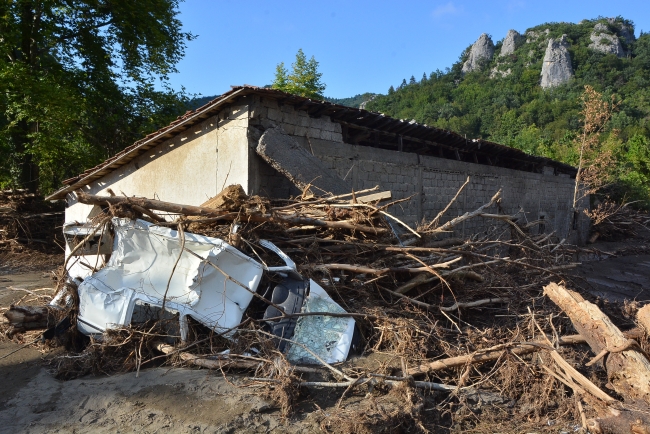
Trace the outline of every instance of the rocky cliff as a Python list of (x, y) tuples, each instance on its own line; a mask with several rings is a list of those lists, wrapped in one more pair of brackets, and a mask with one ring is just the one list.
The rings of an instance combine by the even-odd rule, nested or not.
[(505, 56), (514, 53), (516, 49), (524, 39), (522, 35), (518, 32), (512, 29), (508, 31), (508, 32), (503, 42), (499, 57)]
[(546, 89), (560, 85), (570, 80), (574, 75), (570, 55), (568, 51), (569, 45), (565, 34), (560, 39), (549, 39), (542, 65), (541, 78), (541, 87)]
[(483, 65), (491, 60), (494, 54), (494, 45), (492, 39), (484, 32), (471, 47), (467, 59), (464, 63), (462, 69), (462, 73), (465, 74), (480, 69)]
[(588, 48), (608, 54), (613, 54), (619, 57), (625, 57), (626, 53), (617, 35), (613, 34), (605, 23), (597, 23), (595, 26), (593, 31), (589, 37), (592, 42)]
[(624, 39), (626, 43), (633, 43), (636, 39), (634, 33), (634, 26), (625, 22), (625, 21), (621, 22), (615, 18), (607, 18), (608, 24), (615, 26), (618, 28), (617, 34)]

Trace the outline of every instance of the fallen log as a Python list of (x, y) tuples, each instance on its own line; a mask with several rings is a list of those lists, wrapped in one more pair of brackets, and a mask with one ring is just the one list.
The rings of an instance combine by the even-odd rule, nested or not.
[[(153, 345), (156, 349), (164, 354), (169, 355), (177, 354), (183, 362), (192, 365), (209, 369), (218, 369), (220, 370), (228, 368), (257, 370), (261, 365), (267, 361), (259, 358), (230, 354), (219, 355), (199, 356), (186, 352), (181, 351), (173, 346), (157, 340)], [(298, 372), (310, 373), (323, 372), (322, 368), (314, 367), (293, 366), (292, 369)]]
[[(227, 356), (211, 358), (202, 357), (186, 352), (177, 352), (182, 361), (189, 364), (210, 369), (223, 369), (228, 367), (242, 369), (256, 369), (262, 362), (254, 360), (237, 360), (230, 358)], [(155, 345), (156, 349), (161, 352), (168, 355), (176, 351), (176, 348), (170, 345), (160, 342), (156, 342)]]
[[(468, 364), (478, 364), (496, 360), (508, 353), (514, 354), (519, 356), (528, 354), (548, 348), (541, 339), (540, 341), (524, 342), (498, 345), (494, 347), (478, 352), (466, 355), (447, 358), (438, 360), (424, 364), (408, 369), (408, 375), (415, 375), (424, 374), (429, 372), (443, 370), (456, 367), (464, 366)], [(571, 335), (560, 338), (559, 345), (568, 345), (584, 343), (587, 342), (579, 335)]]
[(554, 283), (544, 286), (544, 293), (568, 315), (579, 334), (584, 337), (594, 353), (598, 355), (606, 349), (609, 353), (605, 363), (608, 374), (608, 378), (615, 390), (633, 404), (650, 405), (650, 364), (642, 352), (638, 351), (625, 336), (597, 306), (585, 300), (577, 293)]
[(188, 216), (195, 216), (214, 217), (214, 221), (223, 220), (235, 220), (257, 222), (281, 222), (292, 226), (311, 225), (321, 227), (344, 229), (375, 234), (381, 234), (389, 232), (386, 228), (366, 226), (345, 220), (341, 221), (327, 221), (313, 218), (297, 216), (285, 216), (278, 213), (268, 214), (244, 214), (237, 212), (231, 212), (210, 208), (179, 204), (137, 197), (100, 196), (88, 194), (77, 190), (76, 195), (80, 203), (95, 205), (114, 205), (123, 204), (136, 205), (143, 208)]
[[(438, 371), (470, 364), (477, 364), (497, 360), (508, 352), (519, 356), (533, 353), (547, 348), (544, 340), (537, 340), (537, 341), (506, 344), (499, 345), (479, 352), (437, 360), (408, 369), (408, 375), (416, 375), (423, 374), (434, 371)], [(571, 345), (582, 344), (588, 342), (579, 334), (563, 336), (559, 340), (559, 345)], [(639, 335), (637, 328), (624, 333), (625, 338), (632, 338)]]
[(61, 312), (53, 307), (47, 306), (12, 306), (3, 314), (11, 328), (8, 334), (20, 333), (31, 330), (35, 330), (46, 329), (55, 325), (60, 317)]
[[(606, 356), (604, 363), (610, 386), (624, 398), (625, 403), (634, 406), (637, 410), (610, 413), (602, 415), (603, 417), (590, 422), (590, 426), (596, 432), (650, 432), (650, 419), (647, 415), (650, 398), (650, 363), (641, 351), (636, 342), (626, 337), (597, 306), (591, 303), (575, 292), (553, 282), (544, 287), (544, 293), (568, 315), (573, 325), (597, 356), (592, 363)], [(639, 431), (633, 431), (629, 421), (634, 421)]]
[(463, 308), (476, 307), (481, 306), (486, 304), (501, 303), (506, 303), (511, 300), (507, 297), (502, 298), (491, 298), (478, 300), (470, 302), (457, 302), (452, 305), (447, 307), (441, 306), (440, 309), (445, 312), (451, 312)]
[(421, 273), (430, 272), (431, 269), (436, 269), (447, 268), (452, 264), (462, 259), (459, 257), (447, 262), (429, 265), (422, 267), (400, 268), (402, 267), (390, 267), (378, 269), (357, 265), (345, 264), (324, 264), (313, 267), (313, 269), (318, 271), (335, 270), (342, 270), (362, 274), (372, 274), (381, 275), (390, 272), (413, 273)]
[(650, 304), (647, 305), (638, 310), (637, 315), (637, 320), (640, 325), (644, 328), (646, 333), (650, 335)]

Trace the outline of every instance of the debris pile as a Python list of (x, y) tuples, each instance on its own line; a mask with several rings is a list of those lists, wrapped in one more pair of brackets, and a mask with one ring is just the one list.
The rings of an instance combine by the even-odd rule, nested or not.
[(589, 212), (589, 216), (593, 222), (589, 239), (590, 244), (596, 242), (596, 240), (609, 241), (625, 239), (630, 238), (635, 236), (650, 223), (650, 216), (647, 212), (643, 212), (635, 209), (626, 204), (620, 205), (610, 201), (606, 200)]
[(60, 227), (63, 214), (62, 203), (54, 204), (44, 202), (42, 196), (23, 190), (5, 190), (0, 192), (0, 267), (10, 267), (24, 263), (28, 258), (33, 265), (43, 261), (48, 262), (44, 253), (53, 253), (61, 251), (60, 246), (62, 242)]
[[(539, 235), (538, 222), (499, 213), (500, 191), (476, 210), (454, 218), (445, 216), (448, 206), (432, 220), (411, 228), (388, 211), (407, 199), (391, 200), (390, 193), (375, 189), (329, 197), (302, 196), (288, 201), (246, 196), (240, 186), (231, 186), (202, 206), (190, 206), (143, 198), (93, 195), (77, 192), (78, 201), (101, 208), (83, 228), (65, 228), (70, 250), (65, 266), (70, 278), (49, 304), (68, 315), (55, 325), (47, 321), (49, 336), (84, 349), (74, 357), (60, 357), (55, 368), (61, 378), (72, 378), (89, 373), (132, 371), (161, 363), (246, 372), (246, 385), (263, 387), (288, 417), (301, 396), (316, 392), (335, 396), (336, 405), (319, 416), (324, 431), (367, 432), (396, 429), (426, 431), (440, 427), (490, 431), (551, 425), (558, 429), (588, 429), (592, 432), (618, 432), (629, 421), (648, 431), (648, 391), (628, 392), (634, 381), (645, 381), (650, 369), (644, 353), (648, 346), (643, 329), (621, 332), (595, 305), (564, 286), (577, 286), (565, 272), (576, 266), (575, 258), (583, 249), (568, 245), (553, 233)], [(465, 238), (454, 237), (454, 229), (471, 218), (490, 222), (488, 231)], [(10, 318), (14, 307), (5, 313), (15, 331), (30, 328)]]

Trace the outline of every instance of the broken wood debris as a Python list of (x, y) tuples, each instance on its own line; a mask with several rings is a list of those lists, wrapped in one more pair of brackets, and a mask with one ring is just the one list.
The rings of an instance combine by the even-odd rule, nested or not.
[[(222, 370), (233, 369), (254, 372), (251, 381), (289, 393), (297, 387), (345, 389), (377, 390), (381, 384), (435, 391), (457, 397), (470, 390), (508, 395), (512, 399), (523, 390), (520, 376), (544, 388), (555, 403), (578, 399), (579, 416), (593, 427), (608, 427), (635, 413), (619, 408), (619, 396), (627, 394), (623, 404), (647, 405), (647, 395), (637, 387), (634, 397), (628, 393), (630, 373), (645, 370), (647, 362), (637, 340), (639, 333), (619, 333), (574, 293), (558, 291), (551, 280), (569, 279), (563, 273), (577, 265), (576, 250), (553, 233), (530, 235), (537, 222), (520, 222), (516, 215), (499, 214), (500, 190), (479, 208), (452, 219), (444, 215), (448, 205), (433, 221), (410, 227), (392, 212), (404, 198), (387, 204), (393, 195), (375, 189), (320, 197), (309, 194), (285, 201), (245, 195), (240, 187), (232, 186), (199, 207), (144, 198), (92, 195), (77, 191), (79, 202), (108, 208), (107, 213), (95, 217), (95, 221), (109, 222), (112, 218), (149, 220), (152, 227), (169, 228), (170, 238), (202, 236), (230, 240), (241, 253), (270, 269), (280, 265), (264, 240), (269, 240), (295, 262), (292, 272), (321, 286), (344, 311), (310, 310), (286, 311), (286, 303), (271, 296), (278, 278), (266, 273), (256, 292), (235, 278), (236, 284), (256, 293), (239, 324), (226, 330), (210, 330), (190, 319), (182, 342), (179, 332), (163, 314), (104, 333), (102, 340), (91, 342), (80, 357), (60, 363), (58, 371), (65, 378), (101, 371), (137, 370), (163, 358), (167, 363)], [(288, 341), (287, 347), (310, 349), (302, 343), (268, 333), (270, 321), (291, 321), (309, 317), (318, 321), (354, 318), (364, 343), (351, 345), (351, 352), (388, 355), (390, 361), (372, 369), (351, 359), (343, 364), (330, 363), (316, 354), (317, 367), (290, 362), (288, 353), (277, 346), (277, 341)], [(41, 306), (14, 308), (3, 313), (16, 330), (50, 327), (53, 323)], [(461, 238), (454, 230), (471, 219), (490, 219), (490, 230)], [(592, 348), (591, 363), (578, 363), (559, 347), (571, 346), (584, 353), (587, 344)], [(573, 326), (578, 333), (560, 336), (553, 321), (541, 319), (564, 312), (570, 317), (562, 323), (563, 334)], [(595, 374), (603, 363), (607, 371), (605, 378), (620, 395), (609, 396)], [(191, 251), (191, 257), (231, 279), (226, 268)], [(20, 309), (45, 313), (47, 321), (16, 318)], [(540, 397), (533, 393), (517, 397), (518, 401), (532, 403), (552, 411), (548, 404), (535, 401)], [(512, 393), (500, 386), (496, 378), (512, 377)], [(647, 311), (639, 310), (639, 323), (650, 328)], [(78, 308), (74, 301), (63, 311), (74, 319)], [(559, 305), (539, 303), (544, 285), (547, 296)], [(175, 252), (174, 261), (178, 263), (185, 245)], [(630, 359), (639, 363), (630, 371)], [(537, 307), (528, 313), (532, 299)], [(394, 228), (403, 227), (401, 238)], [(223, 339), (235, 334), (236, 340)], [(272, 314), (261, 316), (269, 308)]]

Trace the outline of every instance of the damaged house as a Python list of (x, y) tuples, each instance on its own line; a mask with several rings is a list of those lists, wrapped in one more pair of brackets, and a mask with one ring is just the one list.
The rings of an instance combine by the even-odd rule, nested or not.
[[(468, 139), (455, 133), (354, 108), (316, 101), (275, 90), (250, 86), (237, 86), (202, 107), (187, 113), (168, 126), (148, 136), (97, 166), (65, 182), (63, 187), (49, 196), (48, 200), (67, 200), (65, 222), (85, 222), (93, 207), (76, 202), (73, 192), (79, 190), (93, 194), (105, 194), (110, 189), (119, 195), (150, 197), (166, 201), (191, 205), (200, 205), (230, 184), (240, 184), (247, 193), (279, 198), (297, 194), (309, 184), (317, 195), (326, 192), (338, 194), (379, 186), (381, 190), (390, 191), (393, 199), (415, 196), (415, 200), (394, 207), (390, 212), (411, 225), (433, 217), (448, 204), (469, 175), (471, 181), (446, 215), (452, 218), (487, 202), (495, 191), (502, 187), (501, 212), (509, 214), (520, 212), (527, 221), (544, 220), (541, 230), (564, 237), (572, 226), (572, 242), (585, 241), (587, 219), (572, 214), (572, 202), (576, 169), (568, 165), (484, 140)], [(467, 234), (480, 232), (480, 222), (472, 223), (475, 227), (464, 226), (460, 230)]]
[[(362, 110), (304, 98), (269, 89), (241, 85), (130, 146), (98, 166), (64, 182), (65, 186), (46, 199), (66, 201), (64, 233), (76, 242), (68, 243), (66, 258), (74, 254), (78, 259), (67, 262), (69, 275), (79, 287), (78, 329), (86, 334), (100, 334), (112, 325), (125, 326), (151, 307), (178, 315), (178, 335), (185, 341), (188, 317), (226, 336), (238, 327), (266, 271), (281, 280), (269, 294), (272, 301), (263, 317), (281, 342), (290, 338), (308, 347), (290, 346), (289, 360), (317, 362), (313, 354), (329, 362), (344, 361), (356, 338), (353, 318), (335, 317), (324, 327), (319, 316), (306, 316), (296, 320), (278, 319), (283, 312), (347, 312), (315, 281), (302, 278), (292, 260), (269, 241), (259, 240), (259, 244), (278, 255), (286, 265), (271, 267), (219, 239), (190, 233), (180, 236), (179, 231), (140, 220), (113, 217), (111, 233), (95, 234), (89, 222), (101, 209), (81, 202), (78, 193), (107, 196), (112, 194), (153, 198), (170, 203), (199, 206), (220, 193), (226, 186), (240, 184), (247, 194), (286, 199), (309, 190), (316, 195), (343, 195), (378, 187), (384, 192), (371, 195), (375, 199), (407, 199), (388, 208), (395, 221), (415, 227), (420, 221), (433, 219), (448, 204), (446, 221), (494, 201), (499, 189), (498, 214), (516, 215), (523, 223), (536, 221), (535, 231), (566, 237), (570, 232), (573, 243), (585, 240), (587, 227), (585, 216), (574, 214), (572, 204), (576, 170), (570, 166), (487, 141), (466, 139), (455, 133)], [(461, 236), (486, 232), (490, 223), (474, 218), (455, 228)], [(95, 241), (79, 251), (71, 252), (80, 239), (93, 235)]]

